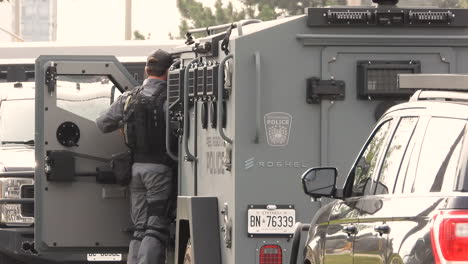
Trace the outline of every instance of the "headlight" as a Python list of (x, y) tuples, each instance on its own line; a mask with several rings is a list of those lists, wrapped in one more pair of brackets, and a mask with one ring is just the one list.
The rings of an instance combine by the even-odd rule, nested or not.
[[(34, 219), (31, 214), (32, 208), (35, 206), (32, 204), (0, 204), (0, 222), (7, 225), (28, 224), (28, 225), (34, 223)], [(0, 178), (0, 199), (10, 199), (33, 198), (26, 196), (27, 197), (22, 196), (22, 187), (28, 185), (30, 186), (34, 184), (34, 179), (14, 178)], [(27, 210), (28, 214), (24, 215)]]

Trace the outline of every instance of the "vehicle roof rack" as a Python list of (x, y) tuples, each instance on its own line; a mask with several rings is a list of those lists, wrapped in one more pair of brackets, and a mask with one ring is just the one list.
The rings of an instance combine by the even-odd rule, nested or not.
[(216, 31), (221, 31), (229, 29), (229, 27), (233, 26), (233, 27), (238, 29), (238, 33), (239, 35), (243, 35), (242, 31), (242, 27), (251, 24), (264, 22), (262, 20), (256, 19), (249, 19), (247, 20), (241, 20), (237, 22), (224, 24), (220, 25), (206, 27), (191, 29), (186, 32), (190, 34), (197, 33), (208, 33), (206, 34), (211, 35)]
[(398, 74), (398, 84), (400, 89), (419, 89), (410, 99), (410, 101), (432, 100), (468, 101), (468, 74)]

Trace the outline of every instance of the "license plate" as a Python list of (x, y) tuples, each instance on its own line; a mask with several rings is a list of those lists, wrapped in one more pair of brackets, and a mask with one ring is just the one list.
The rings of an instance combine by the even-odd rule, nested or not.
[(248, 234), (294, 234), (295, 216), (295, 209), (248, 209)]
[(122, 254), (115, 254), (109, 253), (107, 254), (87, 254), (87, 261), (121, 261), (122, 259)]

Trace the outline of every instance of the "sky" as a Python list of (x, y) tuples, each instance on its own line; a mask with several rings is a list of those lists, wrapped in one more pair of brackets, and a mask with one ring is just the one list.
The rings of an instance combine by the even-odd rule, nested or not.
[[(124, 40), (125, 34), (125, 0), (57, 0), (57, 41), (74, 42), (103, 42)], [(178, 26), (180, 22), (180, 15), (176, 5), (176, 0), (132, 0), (132, 30), (138, 30), (145, 36), (151, 35), (151, 40), (165, 40), (169, 39), (168, 33), (177, 36), (179, 35)], [(11, 3), (0, 3), (0, 27), (8, 30), (12, 30), (12, 12)], [(11, 41), (11, 37), (0, 31), (0, 41)], [(216, 0), (198, 0), (207, 6), (212, 6)], [(239, 0), (233, 0), (234, 3)], [(10, 0), (13, 2), (18, 0)]]
[[(123, 40), (125, 35), (125, 0), (58, 0), (57, 13), (57, 19), (59, 24), (57, 26), (57, 41), (80, 41), (84, 38), (88, 38), (95, 41), (102, 40), (106, 41), (113, 40)], [(170, 31), (177, 36), (180, 16), (176, 6), (176, 0), (132, 0), (132, 30), (138, 30), (146, 37), (150, 32), (152, 40), (167, 39)]]

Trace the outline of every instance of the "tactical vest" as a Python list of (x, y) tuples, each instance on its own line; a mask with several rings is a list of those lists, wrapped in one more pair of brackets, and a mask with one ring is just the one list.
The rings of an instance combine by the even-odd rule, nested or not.
[(165, 121), (164, 106), (167, 95), (165, 86), (161, 86), (150, 96), (145, 96), (142, 92), (143, 86), (135, 88), (129, 95), (125, 101), (123, 118), (125, 141), (128, 147), (132, 150), (134, 162), (147, 163), (159, 163), (166, 164), (168, 159), (166, 154), (165, 137), (166, 132)]

